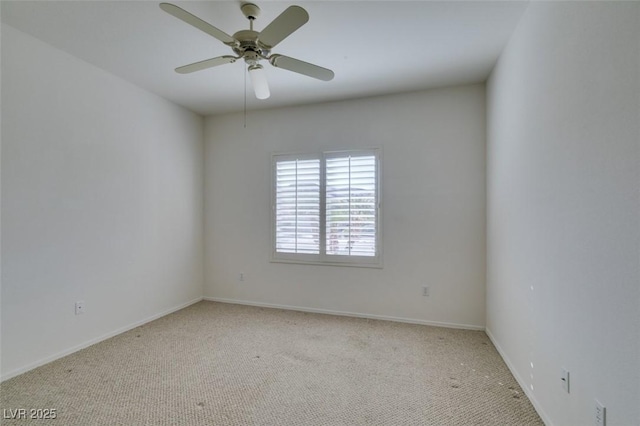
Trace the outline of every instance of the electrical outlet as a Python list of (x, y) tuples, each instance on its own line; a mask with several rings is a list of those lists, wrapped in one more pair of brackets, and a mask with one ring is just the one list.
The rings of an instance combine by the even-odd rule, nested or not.
[(75, 302), (75, 314), (77, 315), (84, 314), (85, 310), (85, 302), (83, 301), (79, 301)]
[(596, 399), (595, 402), (596, 403), (595, 408), (595, 425), (598, 426), (606, 426), (606, 407), (604, 406)]
[(240, 272), (239, 275), (239, 281), (245, 281), (245, 276), (244, 272)]
[(562, 368), (561, 373), (562, 388), (568, 393), (570, 393), (570, 375), (568, 370), (564, 368)]
[(427, 297), (429, 297), (429, 286), (422, 286), (422, 296)]

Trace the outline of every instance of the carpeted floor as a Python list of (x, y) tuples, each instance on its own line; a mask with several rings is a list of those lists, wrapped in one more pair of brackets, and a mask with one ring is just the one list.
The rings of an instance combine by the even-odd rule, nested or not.
[(70, 425), (449, 425), (543, 425), (540, 419), (484, 332), (461, 330), (207, 302), (201, 302), (4, 382), (0, 386), (0, 406), (4, 409), (56, 408), (57, 420), (2, 420), (3, 425), (49, 424)]

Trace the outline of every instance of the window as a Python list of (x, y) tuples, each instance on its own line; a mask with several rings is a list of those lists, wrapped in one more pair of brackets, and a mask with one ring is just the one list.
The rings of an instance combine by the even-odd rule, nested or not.
[(274, 186), (273, 191), (273, 250), (272, 257), (274, 261), (360, 266), (376, 266), (380, 265), (379, 205), (379, 156), (377, 150), (330, 152), (314, 155), (273, 155)]
[(293, 158), (276, 162), (276, 251), (282, 253), (297, 253), (320, 254), (320, 160)]

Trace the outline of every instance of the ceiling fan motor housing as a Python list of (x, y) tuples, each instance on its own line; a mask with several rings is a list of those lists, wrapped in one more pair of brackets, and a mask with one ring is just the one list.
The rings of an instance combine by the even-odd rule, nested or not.
[(237, 45), (232, 47), (235, 53), (239, 56), (243, 57), (247, 63), (252, 64), (263, 58), (268, 56), (270, 54), (270, 50), (265, 48), (261, 45), (259, 45), (258, 39), (259, 33), (252, 30), (240, 30), (233, 35), (233, 38), (237, 40)]

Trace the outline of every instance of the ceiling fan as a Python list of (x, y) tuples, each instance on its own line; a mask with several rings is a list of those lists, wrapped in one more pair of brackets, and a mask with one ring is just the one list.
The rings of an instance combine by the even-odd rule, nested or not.
[(225, 55), (205, 60), (176, 68), (176, 72), (183, 74), (194, 72), (229, 63), (233, 63), (243, 58), (247, 65), (257, 99), (267, 99), (270, 95), (269, 87), (263, 67), (259, 62), (263, 60), (268, 61), (274, 67), (284, 69), (328, 82), (334, 78), (334, 72), (328, 69), (290, 57), (278, 54), (272, 54), (271, 50), (308, 21), (310, 15), (300, 6), (290, 6), (260, 32), (254, 31), (253, 24), (260, 12), (259, 6), (251, 3), (245, 3), (241, 5), (241, 10), (249, 22), (249, 30), (239, 30), (231, 36), (194, 15), (175, 5), (168, 3), (160, 3), (160, 9), (212, 36), (231, 48), (237, 56)]

